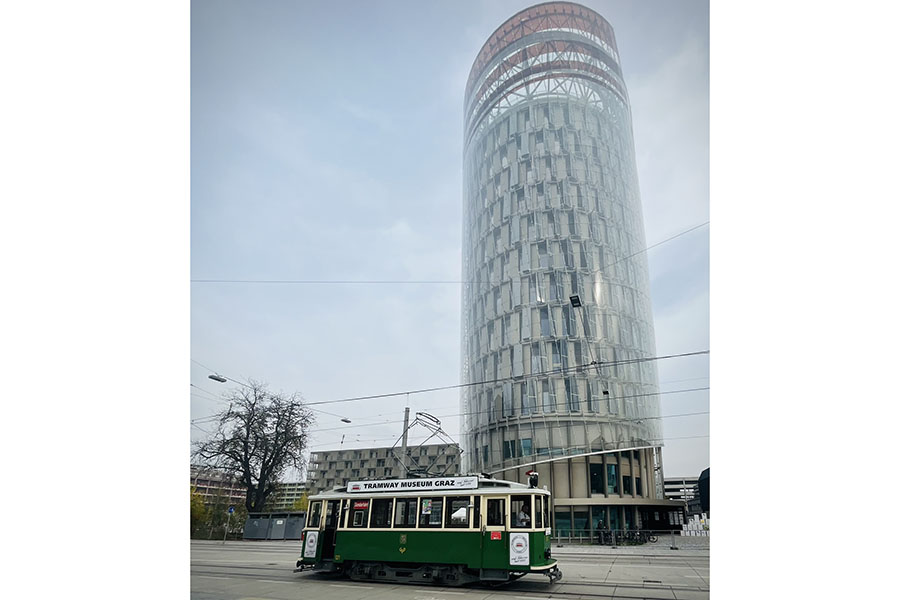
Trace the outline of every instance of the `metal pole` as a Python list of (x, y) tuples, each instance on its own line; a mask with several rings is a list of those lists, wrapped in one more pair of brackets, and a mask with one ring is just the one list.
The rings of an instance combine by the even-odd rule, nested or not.
[(402, 462), (403, 466), (406, 471), (404, 475), (408, 475), (407, 446), (408, 437), (409, 415), (410, 410), (408, 406), (405, 409), (405, 414), (404, 418), (402, 442)]
[(230, 520), (231, 514), (229, 511), (228, 516), (228, 518), (225, 530), (225, 533), (223, 537), (223, 545), (224, 545), (227, 538), (228, 529), (230, 524)]

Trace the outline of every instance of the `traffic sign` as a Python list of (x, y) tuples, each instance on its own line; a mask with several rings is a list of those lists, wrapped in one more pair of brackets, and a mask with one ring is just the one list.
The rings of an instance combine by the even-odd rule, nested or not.
[(234, 509), (235, 510), (234, 506), (230, 506), (228, 509), (228, 513), (230, 514), (234, 513)]

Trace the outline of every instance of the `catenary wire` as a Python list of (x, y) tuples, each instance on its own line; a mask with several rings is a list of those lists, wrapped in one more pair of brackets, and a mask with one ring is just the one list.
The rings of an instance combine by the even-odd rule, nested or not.
[[(701, 435), (686, 436), (672, 437), (652, 438), (646, 439), (647, 442), (664, 441), (662, 442), (678, 440), (695, 439), (709, 438), (710, 434), (705, 434)], [(332, 448), (326, 450), (318, 446), (314, 447), (310, 447), (309, 450), (314, 452), (333, 451), (338, 449)], [(358, 441), (367, 443), (369, 442), (386, 441), (396, 438), (390, 437), (392, 438), (379, 438), (368, 440), (360, 440)], [(347, 450), (360, 450), (363, 448), (347, 448)], [(565, 458), (565, 455), (564, 455), (559, 458)]]
[[(654, 417), (647, 417), (621, 418), (609, 420), (611, 423), (641, 422), (651, 420), (659, 420), (673, 418), (680, 418), (694, 416), (709, 415), (711, 411), (697, 411), (699, 412), (684, 413), (658, 416)], [(311, 431), (310, 435), (314, 436), (320, 433), (333, 431), (336, 429), (328, 429), (324, 430), (319, 430)], [(576, 414), (578, 413), (563, 413), (565, 415)], [(361, 441), (377, 441), (375, 440), (358, 440)], [(396, 439), (396, 436), (390, 439)], [(388, 439), (386, 438), (378, 438), (381, 439)]]
[[(675, 390), (642, 394), (636, 394), (621, 396), (615, 398), (624, 400), (641, 397), (648, 397), (708, 390), (711, 389), (708, 387), (700, 387), (681, 390)], [(402, 418), (401, 420), (388, 421), (376, 423), (359, 425), (347, 427), (340, 427), (314, 430), (317, 432), (322, 432), (340, 430), (359, 427), (367, 427), (386, 424), (394, 424), (403, 422)], [(481, 411), (472, 411), (459, 413), (439, 415), (433, 415), (438, 418), (447, 418), (462, 417), (493, 412), (497, 411), (489, 409)], [(527, 415), (511, 415), (514, 416), (548, 416), (552, 414), (558, 415), (573, 414), (595, 414), (600, 415), (600, 413), (578, 413), (578, 411), (556, 411), (552, 413), (535, 412)], [(578, 404), (587, 403), (587, 399), (583, 400), (579, 399)]]
[[(695, 416), (706, 415), (710, 414), (709, 410), (696, 412), (646, 417), (616, 418), (609, 415), (603, 415), (595, 414), (606, 417), (612, 424), (621, 423), (638, 422)], [(560, 411), (557, 413), (567, 419), (571, 416), (591, 416), (590, 413), (566, 412)], [(322, 433), (345, 429), (346, 428), (330, 428), (311, 431), (310, 435), (315, 436)], [(401, 419), (390, 423), (384, 423), (376, 424), (378, 425), (393, 424), (403, 422)], [(441, 417), (452, 417), (461, 415), (438, 415)], [(523, 415), (527, 417), (536, 416), (548, 416), (547, 415)], [(378, 441), (376, 440), (353, 440), (356, 441)], [(372, 425), (363, 425), (367, 427), (377, 425), (373, 423)], [(379, 438), (383, 440), (388, 438)], [(396, 437), (390, 439), (395, 439)]]
[[(311, 430), (312, 434), (367, 427), (371, 427), (395, 424), (405, 422), (401, 420), (381, 421), (377, 422), (339, 427)], [(641, 394), (634, 394), (616, 397), (625, 400), (641, 397), (646, 397), (684, 393), (709, 390), (709, 387), (683, 389)], [(439, 415), (434, 415), (439, 418), (446, 418), (463, 417), (478, 414), (494, 412), (490, 410), (484, 411), (474, 411), (459, 413)], [(599, 413), (571, 411), (555, 411), (552, 415), (561, 416), (576, 414), (604, 416)], [(211, 415), (192, 420), (191, 423), (210, 423), (219, 419), (219, 415)], [(639, 418), (618, 418), (611, 422), (619, 422), (635, 420), (646, 420), (657, 419), (662, 417), (643, 417)], [(525, 416), (538, 418), (542, 416), (548, 416), (552, 413), (535, 412)], [(579, 404), (588, 402), (587, 399), (579, 400)]]
[(415, 394), (456, 389), (481, 385), (486, 385), (508, 381), (520, 381), (524, 379), (534, 378), (570, 372), (576, 372), (596, 366), (607, 366), (629, 364), (659, 360), (709, 354), (709, 350), (637, 359), (630, 359), (614, 361), (600, 362), (596, 364), (580, 365), (564, 368), (559, 368), (541, 372), (518, 376), (513, 376), (489, 380), (407, 391), (356, 397), (325, 401), (312, 402), (307, 404), (308, 406), (346, 402), (394, 397), (409, 394)]
[[(640, 362), (709, 354), (709, 350), (637, 359), (628, 359), (598, 363), (597, 365), (577, 365), (572, 367), (552, 369), (548, 371), (519, 376), (513, 376), (491, 380), (416, 390), (334, 400), (305, 403), (307, 407), (316, 405), (375, 399), (405, 395), (423, 393), (481, 385), (487, 385), (507, 381), (522, 381), (527, 379), (553, 375), (557, 375), (573, 371), (577, 372), (595, 366), (606, 366), (624, 364), (632, 364)], [(620, 399), (661, 395), (680, 392), (677, 390), (671, 391), (625, 396), (619, 396)], [(689, 391), (697, 391), (709, 388), (697, 388)], [(468, 413), (462, 413), (457, 416), (464, 416)]]

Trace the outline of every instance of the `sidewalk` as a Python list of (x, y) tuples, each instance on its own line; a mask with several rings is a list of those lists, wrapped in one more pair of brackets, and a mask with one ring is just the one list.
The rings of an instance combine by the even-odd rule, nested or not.
[(658, 542), (632, 546), (619, 546), (615, 548), (605, 545), (559, 544), (555, 541), (551, 548), (552, 556), (560, 558), (567, 556), (612, 556), (645, 555), (678, 557), (679, 556), (710, 556), (710, 537), (674, 536), (674, 543), (676, 550), (671, 549), (673, 538), (667, 535), (662, 535)]

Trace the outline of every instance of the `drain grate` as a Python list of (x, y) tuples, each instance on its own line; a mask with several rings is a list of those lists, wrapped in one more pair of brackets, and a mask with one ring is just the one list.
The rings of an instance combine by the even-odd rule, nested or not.
[(658, 580), (650, 580), (644, 579), (643, 582), (646, 583), (662, 584), (662, 582)]

